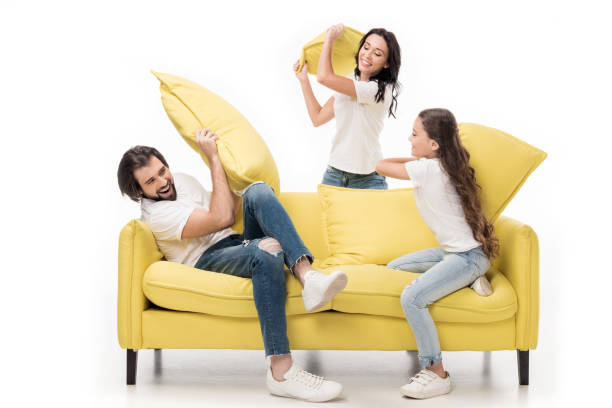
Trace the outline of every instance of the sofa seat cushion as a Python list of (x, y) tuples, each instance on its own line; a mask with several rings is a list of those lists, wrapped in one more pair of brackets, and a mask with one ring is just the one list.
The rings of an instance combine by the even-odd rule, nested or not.
[[(420, 274), (389, 269), (383, 266), (367, 264), (369, 265), (347, 265), (337, 267), (348, 275), (348, 283), (346, 288), (332, 300), (332, 309), (343, 312), (390, 316), (405, 318), (400, 303), (400, 296), (405, 286), (417, 278)], [(487, 297), (478, 296), (471, 288), (463, 288), (435, 302), (429, 308), (434, 321), (441, 322), (474, 323), (484, 323), (504, 320), (513, 317), (517, 310), (517, 301), (515, 291), (504, 275), (496, 270), (491, 269), (487, 274), (494, 290), (493, 294)]]
[[(177, 263), (165, 261), (152, 263), (146, 271), (143, 278), (143, 290), (146, 297), (155, 304), (166, 309), (195, 312), (230, 317), (258, 317), (253, 298), (252, 280), (225, 274), (202, 270)], [(286, 274), (287, 288), (286, 315), (306, 314), (301, 295), (301, 285), (287, 270)], [(332, 307), (328, 305), (317, 311), (328, 310)]]

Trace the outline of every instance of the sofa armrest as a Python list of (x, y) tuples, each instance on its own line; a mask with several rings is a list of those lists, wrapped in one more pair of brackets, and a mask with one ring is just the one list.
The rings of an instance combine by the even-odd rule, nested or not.
[(531, 227), (508, 217), (501, 216), (494, 224), (496, 234), (500, 241), (500, 255), (493, 261), (493, 267), (502, 272), (512, 285), (516, 292), (518, 304), (516, 316), (516, 348), (520, 350), (535, 349), (537, 345), (539, 320), (539, 248), (537, 235)]
[(149, 302), (144, 295), (142, 287), (142, 279), (147, 268), (153, 263), (162, 259), (163, 255), (157, 247), (153, 234), (146, 224), (139, 220), (132, 220), (120, 231), (118, 254), (118, 289), (117, 318), (119, 343), (122, 348), (139, 349), (142, 345), (142, 312), (148, 308)]

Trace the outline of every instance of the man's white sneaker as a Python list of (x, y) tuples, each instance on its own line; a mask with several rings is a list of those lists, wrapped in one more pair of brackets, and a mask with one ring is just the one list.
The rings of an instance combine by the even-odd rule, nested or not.
[(284, 375), (285, 381), (276, 381), (272, 375), (271, 368), (268, 368), (266, 382), (270, 393), (278, 396), (295, 398), (313, 402), (321, 402), (328, 401), (337, 397), (341, 394), (343, 388), (341, 384), (323, 378), (312, 374), (302, 369), (294, 363), (288, 371)]
[(478, 295), (483, 296), (488, 296), (492, 294), (493, 292), (492, 286), (488, 280), (485, 275), (483, 275), (476, 279), (470, 286)]
[(427, 369), (423, 369), (410, 379), (408, 383), (400, 387), (401, 394), (413, 398), (422, 399), (429, 398), (449, 393), (452, 388), (449, 374), (444, 378), (442, 378), (432, 371)]
[(310, 312), (319, 309), (331, 301), (331, 299), (343, 290), (347, 284), (348, 280), (347, 275), (341, 271), (336, 271), (328, 275), (312, 270), (307, 272), (304, 278), (304, 287), (302, 291), (303, 300), (306, 311)]

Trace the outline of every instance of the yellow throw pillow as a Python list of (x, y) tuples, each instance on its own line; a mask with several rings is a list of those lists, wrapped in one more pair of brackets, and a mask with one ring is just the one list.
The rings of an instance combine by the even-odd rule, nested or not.
[(485, 214), (491, 222), (495, 221), (529, 176), (546, 157), (546, 153), (532, 146), (525, 142), (497, 129), (471, 123), (460, 123), (459, 128), (459, 133), (463, 144), (470, 154), (470, 165), (474, 168), (477, 182), (481, 187), (481, 201)]
[[(335, 74), (343, 76), (347, 76), (352, 74), (356, 66), (355, 61), (355, 56), (358, 50), (359, 44), (364, 34), (352, 28), (345, 26), (343, 33), (333, 44), (332, 53), (332, 66)], [(324, 32), (303, 46), (302, 53), (300, 58), (298, 71), (302, 69), (304, 63), (308, 63), (308, 73), (316, 75), (320, 56), (325, 38), (326, 32)]]
[(215, 132), (219, 138), (217, 142), (219, 156), (227, 175), (230, 188), (235, 192), (239, 192), (255, 181), (264, 181), (272, 187), (277, 195), (280, 191), (280, 183), (278, 171), (274, 160), (267, 146), (261, 137), (242, 114), (220, 96), (193, 82), (177, 76), (151, 71), (159, 79), (163, 105), (170, 119), (183, 138), (204, 160), (208, 164), (205, 156), (201, 152), (195, 141), (195, 131), (202, 128), (208, 128)]
[(376, 264), (385, 265), (390, 261), (408, 253), (438, 245), (435, 237), (419, 215), (413, 196), (413, 189), (380, 190), (350, 189), (325, 185), (318, 185), (318, 192), (323, 212), (324, 238), (328, 247), (330, 256), (322, 262), (324, 266), (351, 264)]

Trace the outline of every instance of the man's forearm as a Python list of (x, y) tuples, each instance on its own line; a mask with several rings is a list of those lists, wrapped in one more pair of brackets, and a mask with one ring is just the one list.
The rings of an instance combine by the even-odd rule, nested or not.
[(209, 211), (222, 218), (233, 221), (234, 217), (234, 209), (235, 205), (234, 196), (229, 187), (226, 174), (218, 156), (216, 156), (209, 160), (212, 183), (212, 191)]

